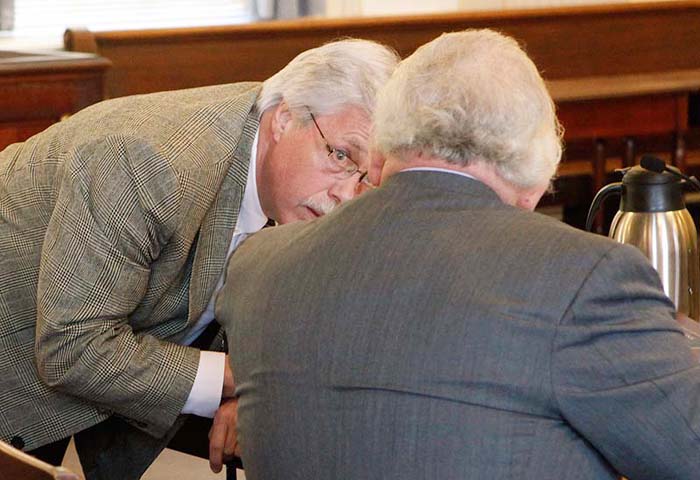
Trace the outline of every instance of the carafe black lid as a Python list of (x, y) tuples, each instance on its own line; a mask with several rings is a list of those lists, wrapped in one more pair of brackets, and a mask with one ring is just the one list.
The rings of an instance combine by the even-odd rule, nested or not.
[(680, 210), (685, 208), (683, 197), (683, 184), (680, 178), (667, 172), (660, 173), (648, 170), (640, 166), (636, 166), (629, 169), (624, 175), (622, 181), (622, 195), (620, 207), (621, 211), (636, 212), (659, 212)]
[(622, 179), (622, 183), (626, 185), (632, 184), (649, 185), (655, 185), (671, 183), (681, 183), (681, 179), (678, 177), (666, 171), (659, 173), (646, 169), (640, 166), (634, 166), (627, 171)]

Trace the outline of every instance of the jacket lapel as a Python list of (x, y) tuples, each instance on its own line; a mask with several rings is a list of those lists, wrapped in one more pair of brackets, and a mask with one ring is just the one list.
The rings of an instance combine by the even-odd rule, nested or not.
[(233, 160), (221, 186), (220, 191), (206, 214), (199, 230), (195, 256), (193, 262), (189, 293), (189, 308), (188, 323), (192, 324), (197, 321), (207, 306), (225, 266), (227, 252), (237, 221), (246, 183), (250, 161), (250, 155), (255, 135), (259, 122), (257, 109), (253, 108), (246, 119), (239, 142), (233, 154)]

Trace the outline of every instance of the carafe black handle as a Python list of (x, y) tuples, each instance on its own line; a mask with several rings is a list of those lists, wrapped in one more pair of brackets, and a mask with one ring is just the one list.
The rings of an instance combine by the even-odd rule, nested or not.
[(587, 231), (591, 231), (593, 221), (601, 205), (607, 197), (614, 194), (621, 195), (622, 191), (622, 182), (617, 182), (608, 185), (600, 189), (596, 194), (593, 200), (587, 216), (585, 228)]

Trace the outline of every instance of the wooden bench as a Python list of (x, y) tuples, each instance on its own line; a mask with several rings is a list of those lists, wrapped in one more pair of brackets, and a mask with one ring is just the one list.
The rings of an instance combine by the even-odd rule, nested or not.
[(548, 80), (657, 72), (700, 68), (700, 1), (669, 1), (622, 5), (618, 4), (559, 8), (479, 12), (461, 12), (437, 15), (324, 19), (308, 19), (225, 26), (167, 29), (93, 32), (70, 29), (65, 34), (64, 43), (67, 50), (95, 53), (111, 60), (114, 66), (107, 75), (106, 89), (109, 97), (248, 80), (263, 80), (281, 68), (298, 53), (339, 37), (350, 36), (372, 39), (391, 45), (403, 56), (410, 54), (419, 46), (444, 32), (473, 28), (492, 28), (511, 35), (521, 42)]
[(691, 93), (700, 91), (700, 69), (680, 70), (640, 74), (552, 80), (548, 82), (548, 87), (557, 105), (559, 119), (565, 130), (564, 139), (569, 142), (586, 139), (594, 141), (596, 146), (595, 155), (591, 162), (579, 163), (563, 163), (560, 173), (564, 175), (592, 175), (595, 191), (604, 185), (608, 171), (605, 143), (608, 139), (623, 138), (626, 143), (626, 148), (620, 167), (635, 165), (636, 152), (635, 141), (638, 137), (657, 135), (667, 135), (672, 137), (674, 146), (670, 154), (673, 163), (683, 170), (687, 168), (686, 161), (685, 136), (688, 130), (688, 117), (689, 97)]

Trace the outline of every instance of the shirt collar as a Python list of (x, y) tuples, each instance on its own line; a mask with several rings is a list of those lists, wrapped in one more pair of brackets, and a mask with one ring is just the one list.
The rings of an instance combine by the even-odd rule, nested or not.
[(414, 168), (409, 168), (401, 170), (401, 172), (412, 171), (431, 171), (447, 173), (451, 174), (458, 175), (472, 179), (476, 179), (471, 175), (466, 173), (453, 170), (449, 169), (434, 167), (412, 167)]

